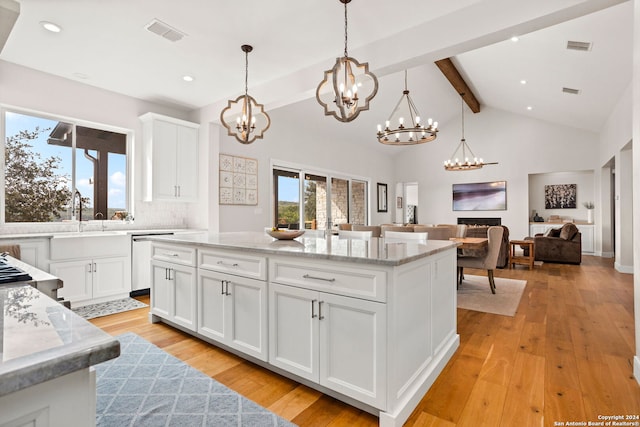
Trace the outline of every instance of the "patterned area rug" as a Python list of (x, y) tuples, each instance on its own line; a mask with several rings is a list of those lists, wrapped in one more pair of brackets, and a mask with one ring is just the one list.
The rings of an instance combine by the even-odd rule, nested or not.
[(523, 280), (518, 280), (495, 277), (496, 293), (492, 295), (489, 284), (488, 277), (484, 276), (477, 276), (465, 274), (464, 279), (457, 292), (457, 304), (458, 308), (509, 316), (514, 316), (516, 312), (525, 287), (527, 282)]
[(80, 316), (86, 319), (90, 319), (140, 308), (147, 307), (148, 305), (132, 298), (126, 298), (102, 303), (93, 304), (71, 309)]
[(121, 344), (121, 354), (118, 358), (96, 365), (97, 391), (97, 427), (177, 426), (184, 427), (198, 426), (233, 427), (243, 426), (252, 427), (270, 426), (290, 427), (294, 425), (264, 408), (240, 395), (135, 334), (126, 333), (117, 337)]

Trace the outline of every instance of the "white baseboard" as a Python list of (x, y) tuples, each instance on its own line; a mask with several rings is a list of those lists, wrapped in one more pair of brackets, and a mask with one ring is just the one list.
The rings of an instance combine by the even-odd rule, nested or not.
[(632, 274), (634, 273), (633, 266), (627, 266), (618, 264), (620, 263), (615, 262), (614, 265), (614, 267), (618, 272), (628, 274)]

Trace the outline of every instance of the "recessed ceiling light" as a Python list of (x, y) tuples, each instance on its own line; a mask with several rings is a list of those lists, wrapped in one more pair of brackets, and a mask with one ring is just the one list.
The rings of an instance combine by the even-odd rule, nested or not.
[(47, 30), (51, 32), (58, 33), (62, 31), (61, 27), (56, 24), (53, 23), (48, 21), (41, 21), (40, 24), (41, 25)]
[(194, 81), (194, 77), (193, 77), (189, 75), (185, 75), (184, 74), (183, 79), (185, 82), (190, 82)]
[(526, 85), (527, 83), (528, 82), (524, 79), (520, 80), (520, 82), (522, 85)]
[(531, 111), (532, 109), (533, 111), (533, 107), (531, 106), (527, 106), (527, 108), (526, 106), (527, 110)]
[(520, 41), (518, 40), (520, 39), (516, 36), (512, 36), (514, 37), (511, 37), (511, 41), (514, 42)]

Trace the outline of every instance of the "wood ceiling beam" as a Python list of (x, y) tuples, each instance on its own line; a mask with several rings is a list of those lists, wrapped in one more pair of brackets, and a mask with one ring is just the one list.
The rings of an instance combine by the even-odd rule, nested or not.
[(462, 97), (473, 113), (477, 113), (480, 112), (480, 104), (468, 85), (463, 78), (451, 60), (451, 58), (446, 58), (435, 62), (436, 65), (452, 85), (458, 94), (464, 94)]

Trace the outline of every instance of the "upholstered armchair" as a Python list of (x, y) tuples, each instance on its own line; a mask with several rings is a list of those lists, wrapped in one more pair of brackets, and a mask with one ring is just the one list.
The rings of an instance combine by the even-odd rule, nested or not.
[[(566, 223), (560, 228), (550, 229), (544, 234), (537, 234), (533, 237), (527, 237), (524, 239), (534, 239), (534, 244), (535, 260), (540, 261), (561, 263), (580, 264), (582, 251), (581, 238), (581, 234), (575, 224), (571, 223)], [(525, 249), (525, 255), (528, 255), (528, 249)]]

